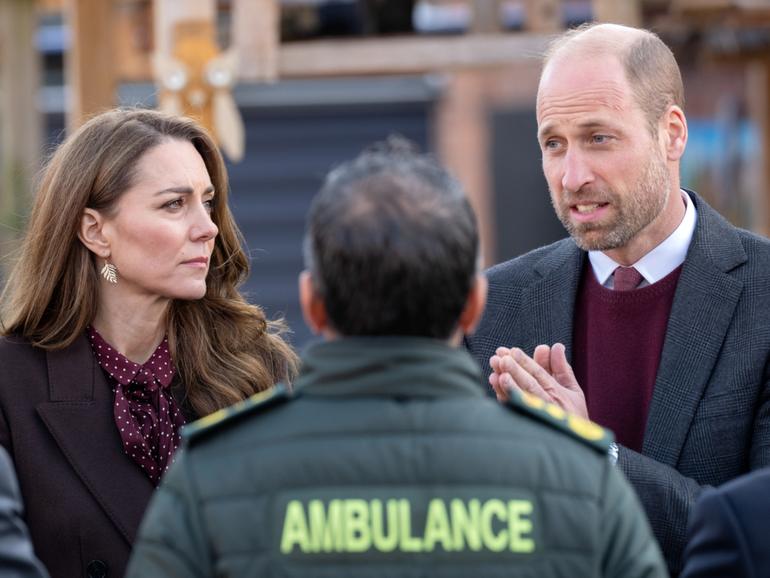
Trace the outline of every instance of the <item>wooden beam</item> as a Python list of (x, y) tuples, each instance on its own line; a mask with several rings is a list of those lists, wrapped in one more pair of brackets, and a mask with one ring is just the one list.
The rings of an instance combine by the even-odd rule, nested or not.
[(69, 20), (72, 36), (70, 48), (65, 59), (66, 82), (70, 90), (71, 100), (67, 115), (67, 129), (70, 133), (92, 115), (115, 105), (116, 84), (113, 43), (113, 20), (112, 3), (104, 0), (65, 0), (65, 16)]
[(672, 5), (672, 9), (677, 10), (719, 10), (731, 8), (735, 5), (733, 0), (673, 0)]
[[(277, 59), (278, 78), (294, 78), (415, 73), (496, 66), (541, 59), (550, 37), (544, 34), (510, 33), (486, 35), (471, 35), (448, 37), (426, 37), (412, 36), (350, 40), (318, 40), (281, 44)], [(153, 80), (152, 69), (148, 65), (143, 68), (124, 70), (120, 80), (127, 82), (148, 82)], [(248, 75), (240, 77), (241, 82), (259, 80)], [(240, 60), (248, 60), (252, 56), (247, 52), (241, 52)]]
[(636, 27), (642, 26), (642, 12), (640, 0), (592, 0), (593, 20), (600, 22), (607, 22)]
[(6, 244), (13, 240), (21, 228), (22, 220), (31, 196), (32, 184), (39, 167), (39, 158), (41, 146), (42, 120), (37, 107), (36, 97), (40, 81), (40, 68), (39, 55), (35, 48), (34, 37), (37, 26), (37, 15), (33, 0), (0, 0), (0, 253), (7, 254), (10, 247)]
[(517, 34), (498, 34), (494, 35), (470, 35), (444, 38), (407, 36), (398, 38), (346, 41), (316, 41), (288, 43), (281, 46), (278, 61), (278, 70), (280, 78), (358, 75), (415, 74), (466, 68), (497, 66), (519, 61), (540, 59), (549, 39), (547, 35)]

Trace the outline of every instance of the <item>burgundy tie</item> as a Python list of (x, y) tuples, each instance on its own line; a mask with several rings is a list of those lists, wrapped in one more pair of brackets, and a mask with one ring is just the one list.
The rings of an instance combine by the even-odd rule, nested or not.
[(616, 268), (614, 272), (614, 290), (621, 291), (627, 291), (636, 289), (643, 279), (642, 275), (633, 267), (621, 267)]

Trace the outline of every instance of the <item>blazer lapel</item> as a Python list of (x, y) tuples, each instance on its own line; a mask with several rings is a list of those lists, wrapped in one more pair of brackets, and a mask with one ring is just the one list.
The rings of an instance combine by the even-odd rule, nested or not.
[(696, 230), (679, 280), (670, 315), (661, 359), (648, 416), (643, 445), (644, 454), (670, 466), (676, 466), (696, 409), (711, 375), (743, 287), (743, 282), (728, 273), (746, 261), (746, 256), (736, 230), (694, 193), (690, 193), (698, 212)]
[(577, 247), (572, 240), (568, 239), (560, 243), (553, 251), (535, 265), (535, 269), (542, 277), (524, 291), (521, 315), (521, 335), (526, 336), (522, 347), (530, 354), (538, 344), (564, 343), (568, 357), (571, 361), (572, 347), (573, 321), (576, 294), (585, 259), (586, 254)]
[(50, 401), (39, 404), (37, 411), (67, 460), (111, 520), (130, 544), (134, 541), (144, 510), (154, 489), (150, 481), (124, 452), (113, 418), (112, 409), (112, 393), (101, 369), (93, 357), (85, 335), (67, 349), (47, 353)]

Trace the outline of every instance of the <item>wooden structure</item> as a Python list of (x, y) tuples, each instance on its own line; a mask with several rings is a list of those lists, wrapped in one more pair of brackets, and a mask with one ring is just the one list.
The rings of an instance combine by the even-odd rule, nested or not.
[[(230, 0), (231, 23), (230, 38), (233, 47), (240, 55), (238, 77), (241, 82), (273, 81), (279, 78), (298, 78), (351, 75), (418, 73), (498, 66), (523, 58), (530, 58), (541, 51), (548, 35), (563, 27), (560, 10), (561, 0), (523, 0), (527, 11), (527, 33), (506, 33), (501, 30), (499, 14), (501, 0), (469, 0), (473, 7), (474, 18), (469, 33), (459, 36), (431, 37), (366, 38), (338, 40), (318, 40), (281, 44), (278, 31), (280, 0)], [(145, 81), (152, 78), (152, 68), (147, 45), (137, 46), (136, 38), (147, 35), (132, 33), (131, 26), (147, 25), (149, 19), (139, 17), (136, 13), (153, 11), (155, 51), (171, 53), (169, 30), (182, 14), (186, 20), (209, 20), (216, 27), (216, 0), (111, 0), (63, 0), (67, 16), (72, 20), (74, 32), (70, 73), (73, 80), (73, 118), (79, 118), (79, 108), (99, 109), (110, 105), (113, 92), (107, 87), (117, 79), (124, 81)], [(595, 10), (601, 19), (640, 24), (635, 15), (641, 0), (594, 0)], [(79, 71), (87, 63), (101, 78), (89, 84), (79, 80)], [(50, 8), (56, 5), (56, 0), (39, 0)]]
[[(68, 128), (77, 127), (87, 116), (115, 104), (115, 88), (118, 82), (145, 82), (153, 79), (152, 53), (173, 53), (173, 24), (193, 17), (209, 23), (209, 36), (216, 35), (223, 50), (229, 48), (239, 54), (237, 81), (243, 83), (271, 82), (277, 79), (446, 72), (448, 77), (447, 94), (440, 104), (437, 141), (438, 151), (471, 192), (482, 223), (483, 245), (490, 246), (493, 237), (491, 188), (486, 170), (488, 137), (485, 126), (486, 109), (500, 97), (499, 71), (518, 62), (522, 65), (520, 76), (527, 79), (528, 89), (518, 97), (531, 103), (538, 58), (550, 36), (564, 26), (561, 10), (571, 0), (465, 0), (472, 7), (473, 18), (467, 34), (448, 36), (359, 37), (333, 40), (325, 39), (281, 43), (279, 36), (281, 0), (19, 0), (0, 0), (0, 41), (0, 87), (13, 86), (13, 98), (5, 93), (0, 105), (0, 123), (4, 135), (31, 135), (29, 148), (39, 150), (39, 121), (35, 117), (34, 99), (36, 67), (28, 64), (35, 59), (29, 23), (25, 29), (21, 14), (32, 10), (61, 11), (72, 28), (72, 42), (66, 59), (69, 91)], [(596, 20), (668, 29), (705, 31), (717, 26), (738, 27), (770, 24), (770, 3), (764, 0), (589, 0)], [(763, 189), (770, 199), (770, 49), (760, 54), (738, 52), (734, 57), (754, 62), (752, 116), (763, 126), (765, 169)], [(504, 1), (520, 3), (526, 14), (524, 32), (502, 31), (499, 13)], [(441, 129), (443, 118), (462, 128), (465, 143)], [(8, 143), (0, 149), (4, 168), (12, 164)], [(763, 232), (770, 230), (770, 201), (766, 202)], [(229, 29), (223, 32), (219, 17), (223, 8), (229, 16)], [(28, 191), (31, 173), (18, 177)], [(464, 0), (422, 0), (430, 3), (460, 2)], [(503, 89), (509, 92), (526, 89), (517, 86)], [(4, 16), (10, 11), (15, 14), (13, 22)]]

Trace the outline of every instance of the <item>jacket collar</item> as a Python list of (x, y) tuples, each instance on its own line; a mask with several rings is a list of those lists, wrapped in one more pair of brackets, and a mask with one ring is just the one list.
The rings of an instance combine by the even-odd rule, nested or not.
[(37, 405), (37, 412), (71, 466), (129, 544), (133, 542), (145, 508), (154, 488), (148, 478), (124, 452), (114, 421), (112, 392), (101, 369), (94, 358), (88, 342), (84, 334), (66, 349), (46, 352), (49, 389), (49, 401)]
[(556, 244), (555, 249), (537, 263), (534, 268), (541, 277), (526, 288), (522, 296), (522, 302), (530, 305), (522, 308), (521, 323), (525, 329), (523, 333), (525, 338), (522, 344), (503, 344), (521, 346), (527, 351), (532, 351), (538, 345), (544, 343), (552, 344), (559, 342), (565, 345), (568, 358), (571, 362), (575, 298), (584, 266), (587, 259), (587, 253), (581, 250), (572, 239), (568, 238)]
[(465, 397), (485, 397), (478, 385), (481, 379), (480, 368), (468, 353), (438, 340), (426, 338), (402, 337), (356, 337), (329, 341), (312, 345), (303, 354), (303, 367), (295, 386), (305, 395), (330, 396), (436, 397), (460, 396)]

